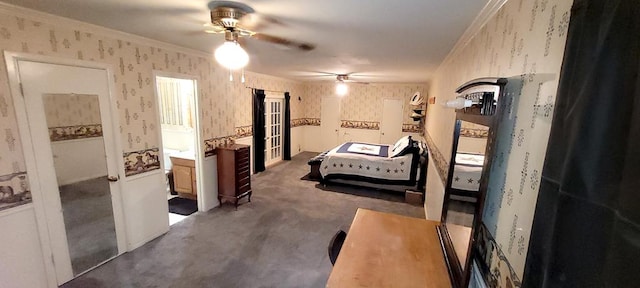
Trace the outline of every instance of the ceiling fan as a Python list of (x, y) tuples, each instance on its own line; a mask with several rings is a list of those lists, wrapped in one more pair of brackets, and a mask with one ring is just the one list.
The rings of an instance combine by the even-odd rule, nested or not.
[(336, 76), (336, 94), (340, 96), (342, 96), (346, 95), (348, 91), (348, 86), (345, 84), (348, 83), (365, 84), (369, 84), (368, 82), (364, 82), (353, 80), (350, 78), (349, 74), (335, 74)]
[(210, 33), (225, 33), (225, 40), (231, 42), (237, 42), (240, 37), (247, 37), (305, 51), (313, 50), (315, 46), (311, 44), (257, 32), (259, 29), (268, 24), (282, 24), (278, 20), (258, 14), (249, 6), (242, 3), (231, 1), (213, 1), (209, 3), (211, 19), (210, 23), (205, 24), (205, 32)]
[(368, 82), (366, 82), (354, 80), (350, 78), (350, 74), (336, 74), (336, 81), (339, 82), (344, 82), (362, 84), (371, 84)]
[(305, 71), (303, 72), (296, 72), (295, 77), (302, 78), (310, 80), (326, 80), (324, 81), (335, 79), (336, 82), (341, 83), (369, 84), (369, 82), (360, 80), (358, 79), (369, 78), (377, 78), (381, 76), (375, 75), (364, 74), (358, 73), (336, 73), (317, 71)]

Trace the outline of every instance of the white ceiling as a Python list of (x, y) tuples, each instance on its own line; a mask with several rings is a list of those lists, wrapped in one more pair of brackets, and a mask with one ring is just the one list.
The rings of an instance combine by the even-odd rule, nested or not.
[[(427, 82), (442, 61), (488, 0), (253, 0), (238, 0), (252, 7), (258, 13), (275, 19), (282, 23), (266, 27), (259, 32), (315, 44), (316, 50), (308, 52), (293, 50), (252, 39), (247, 40), (245, 47), (252, 59), (246, 70), (287, 78), (307, 81), (326, 80), (335, 80), (334, 76), (324, 76), (316, 72), (337, 73), (354, 73), (351, 77), (361, 81), (378, 82)], [(223, 42), (223, 34), (205, 34), (202, 25), (210, 20), (208, 0), (1, 0), (9, 3), (106, 27), (210, 53)]]

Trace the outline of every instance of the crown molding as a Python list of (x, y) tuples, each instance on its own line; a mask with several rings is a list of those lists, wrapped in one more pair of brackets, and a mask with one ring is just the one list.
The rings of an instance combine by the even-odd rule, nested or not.
[(206, 58), (213, 59), (212, 54), (202, 51), (188, 48), (177, 45), (148, 38), (141, 36), (120, 31), (89, 23), (39, 11), (6, 3), (0, 1), (0, 14), (6, 14), (26, 18), (40, 22), (63, 26), (73, 30), (82, 30), (96, 34), (112, 38), (125, 40), (151, 46), (165, 50), (172, 50), (178, 52)]
[(458, 40), (454, 46), (450, 51), (437, 69), (436, 74), (441, 69), (443, 65), (448, 62), (450, 58), (458, 52), (462, 50), (479, 32), (492, 18), (499, 10), (508, 0), (489, 0), (473, 21)]

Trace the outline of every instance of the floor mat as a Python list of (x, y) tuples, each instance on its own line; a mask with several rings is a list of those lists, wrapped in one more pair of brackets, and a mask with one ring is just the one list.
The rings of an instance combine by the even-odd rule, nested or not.
[(187, 199), (185, 198), (175, 197), (168, 200), (169, 208), (169, 212), (186, 216), (192, 214), (198, 210), (197, 204), (196, 200)]

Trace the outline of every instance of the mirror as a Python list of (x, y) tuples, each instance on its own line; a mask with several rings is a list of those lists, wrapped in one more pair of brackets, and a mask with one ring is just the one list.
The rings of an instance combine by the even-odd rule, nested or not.
[(104, 140), (102, 134), (100, 107), (98, 95), (60, 94), (44, 94), (43, 99), (46, 118), (61, 202), (68, 246), (74, 277), (117, 255), (118, 251), (110, 185), (107, 179), (107, 166)]
[(465, 267), (466, 263), (466, 258), (469, 247), (469, 241), (477, 208), (479, 196), (480, 181), (482, 173), (488, 132), (489, 127), (480, 125), (465, 121), (459, 120), (460, 132), (454, 158), (453, 167), (453, 172), (450, 186), (448, 188), (446, 217), (442, 220), (446, 225), (459, 262), (461, 267)]
[(500, 115), (496, 111), (503, 108), (497, 105), (498, 101), (503, 95), (501, 89), (506, 83), (506, 79), (498, 78), (481, 78), (463, 84), (456, 92), (460, 94), (456, 100), (461, 99), (464, 107), (456, 111), (456, 119), (454, 127), (451, 155), (445, 191), (441, 221), (438, 230), (454, 287), (466, 287), (469, 280), (470, 261), (472, 253), (470, 247), (480, 219), (488, 181), (488, 175), (493, 158), (492, 153), (496, 127), (500, 121), (493, 115)]
[(490, 127), (476, 123), (462, 120), (460, 114), (455, 124), (453, 143), (444, 202), (440, 229), (444, 239), (443, 243), (447, 252), (448, 263), (455, 287), (463, 287), (469, 267), (467, 261), (470, 257), (470, 246), (475, 222), (478, 215), (483, 193), (481, 187), (483, 180), (483, 172), (485, 168), (485, 155), (487, 151), (487, 139)]

